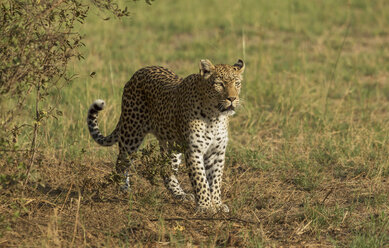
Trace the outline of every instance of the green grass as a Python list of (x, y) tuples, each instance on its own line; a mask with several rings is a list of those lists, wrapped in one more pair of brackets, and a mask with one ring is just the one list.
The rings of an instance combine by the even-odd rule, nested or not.
[(389, 216), (383, 212), (373, 215), (375, 216), (370, 216), (366, 223), (362, 223), (362, 228), (355, 233), (352, 241), (350, 247), (382, 247), (387, 246), (389, 242), (388, 227), (389, 220)]
[[(187, 231), (191, 224), (184, 223), (184, 231), (176, 227), (182, 223), (164, 223), (165, 200), (161, 199), (161, 191), (154, 188), (131, 202), (138, 208), (147, 205), (152, 206), (148, 213), (158, 219), (156, 242), (162, 245), (166, 242), (178, 247), (186, 246), (187, 242), (202, 246), (218, 246), (241, 245), (256, 247), (309, 244), (360, 247), (381, 247), (388, 244), (389, 228), (386, 220), (388, 216), (389, 142), (389, 62), (389, 3), (385, 0), (325, 0), (315, 1), (293, 0), (263, 0), (163, 1), (157, 0), (150, 6), (139, 2), (126, 2), (131, 12), (130, 18), (103, 20), (108, 14), (91, 9), (87, 22), (78, 28), (85, 36), (84, 60), (72, 62), (69, 73), (78, 75), (77, 79), (54, 95), (52, 100), (64, 114), (62, 118), (50, 120), (41, 132), (39, 148), (57, 159), (95, 166), (102, 162), (113, 165), (117, 147), (109, 148), (100, 147), (90, 138), (85, 121), (89, 105), (97, 98), (105, 99), (108, 105), (99, 117), (101, 130), (106, 134), (113, 130), (119, 118), (122, 87), (137, 69), (149, 65), (160, 65), (168, 67), (182, 76), (198, 72), (198, 61), (206, 57), (215, 63), (233, 63), (241, 57), (247, 63), (242, 93), (242, 107), (230, 122), (230, 141), (227, 154), (226, 187), (223, 197), (231, 207), (231, 213), (252, 219), (260, 218), (261, 226), (250, 226), (241, 230), (222, 224), (214, 224), (208, 240), (192, 234), (197, 231)], [(138, 219), (130, 219), (127, 229), (106, 235), (106, 245), (142, 244), (142, 239), (135, 241), (127, 238), (142, 226)], [(199, 231), (206, 227), (198, 221), (194, 224)], [(10, 226), (1, 217), (0, 226)], [(2, 185), (10, 181), (1, 178)], [(97, 72), (93, 78), (88, 75)]]

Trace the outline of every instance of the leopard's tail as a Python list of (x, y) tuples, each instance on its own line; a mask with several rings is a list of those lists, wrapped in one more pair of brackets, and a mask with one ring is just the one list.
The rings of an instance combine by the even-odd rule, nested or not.
[(105, 105), (105, 101), (99, 99), (95, 101), (94, 101), (92, 105), (90, 107), (88, 111), (87, 122), (89, 131), (93, 139), (99, 144), (103, 146), (111, 146), (116, 143), (118, 142), (118, 132), (119, 130), (118, 125), (115, 129), (111, 134), (107, 136), (103, 136), (100, 131), (98, 125), (97, 120), (98, 112), (104, 109)]

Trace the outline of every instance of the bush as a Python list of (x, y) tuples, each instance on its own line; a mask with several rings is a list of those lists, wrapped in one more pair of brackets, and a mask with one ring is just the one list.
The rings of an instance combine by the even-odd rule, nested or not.
[[(27, 172), (27, 178), (33, 161), (40, 129), (46, 118), (60, 116), (61, 112), (48, 100), (53, 88), (60, 89), (73, 79), (74, 75), (67, 75), (67, 65), (71, 59), (82, 59), (79, 48), (83, 46), (81, 34), (75, 31), (75, 25), (84, 23), (87, 16), (90, 5), (94, 5), (111, 13), (116, 17), (129, 16), (128, 8), (121, 8), (111, 0), (92, 0), (88, 2), (80, 0), (33, 0), (29, 1), (21, 0), (8, 0), (0, 4), (0, 28), (1, 32), (0, 47), (0, 153), (5, 153), (23, 150), (27, 151), (31, 162)], [(17, 140), (18, 136), (22, 131), (29, 134), (30, 139), (27, 144), (19, 144)]]
[[(56, 1), (44, 0), (23, 1), (19, 0), (9, 0), (1, 4), (0, 25), (2, 36), (0, 40), (0, 105), (1, 109), (0, 136), (0, 146), (5, 147), (15, 146), (21, 128), (29, 128), (33, 133), (37, 132), (39, 126), (45, 118), (62, 114), (47, 102), (44, 102), (53, 87), (57, 87), (70, 81), (72, 77), (66, 77), (66, 68), (69, 61), (73, 58), (83, 58), (78, 49), (83, 45), (81, 35), (73, 30), (76, 22), (83, 23), (88, 13), (89, 5), (80, 0), (60, 0)], [(119, 17), (128, 15), (127, 9), (120, 9), (117, 4), (109, 0), (95, 0), (91, 2), (99, 7), (107, 10)], [(24, 115), (21, 124), (16, 117), (30, 110), (32, 106), (26, 106), (26, 101), (30, 96), (34, 99), (34, 111)], [(32, 135), (31, 147), (33, 147), (37, 135)]]

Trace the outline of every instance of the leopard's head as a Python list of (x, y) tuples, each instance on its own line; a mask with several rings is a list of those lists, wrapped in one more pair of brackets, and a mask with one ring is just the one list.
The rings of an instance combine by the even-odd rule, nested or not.
[(231, 115), (235, 113), (235, 109), (239, 104), (239, 95), (241, 87), (241, 83), (243, 78), (242, 75), (245, 69), (245, 65), (243, 61), (239, 59), (234, 65), (224, 65), (226, 64), (213, 65), (209, 60), (205, 59), (200, 61), (200, 74), (206, 83), (208, 87), (208, 96), (212, 102), (214, 102), (215, 106), (220, 112), (224, 114)]

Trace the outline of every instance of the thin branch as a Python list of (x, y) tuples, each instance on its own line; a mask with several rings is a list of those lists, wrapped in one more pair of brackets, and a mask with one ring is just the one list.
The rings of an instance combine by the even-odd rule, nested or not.
[[(259, 225), (260, 223), (261, 222), (251, 221), (250, 221), (234, 217), (226, 218), (211, 218), (201, 217), (185, 218), (178, 217), (174, 218), (165, 218), (162, 220), (167, 221), (189, 221), (193, 220), (208, 221), (224, 221), (240, 223), (249, 224)], [(161, 220), (159, 219), (155, 218), (157, 219), (149, 219), (149, 221), (154, 222)]]
[(334, 191), (334, 190), (333, 186), (325, 196), (321, 202), (322, 206), (324, 203), (332, 192)]
[(40, 97), (40, 82), (37, 83), (36, 90), (35, 109), (35, 121), (34, 128), (33, 137), (30, 150), (31, 156), (30, 160), (26, 174), (26, 177), (23, 185), (24, 189), (28, 181), (31, 170), (33, 166), (36, 153), (36, 147), (38, 132), (39, 123), (40, 119), (39, 107)]
[(71, 183), (70, 187), (67, 193), (64, 201), (60, 209), (60, 212), (63, 210), (66, 203), (66, 201), (67, 201), (73, 186), (73, 183)]
[(70, 247), (73, 247), (75, 239), (76, 234), (77, 232), (77, 228), (79, 216), (79, 212), (81, 199), (81, 194), (79, 189), (78, 192), (78, 198), (77, 207), (75, 223), (74, 224), (73, 235)]

